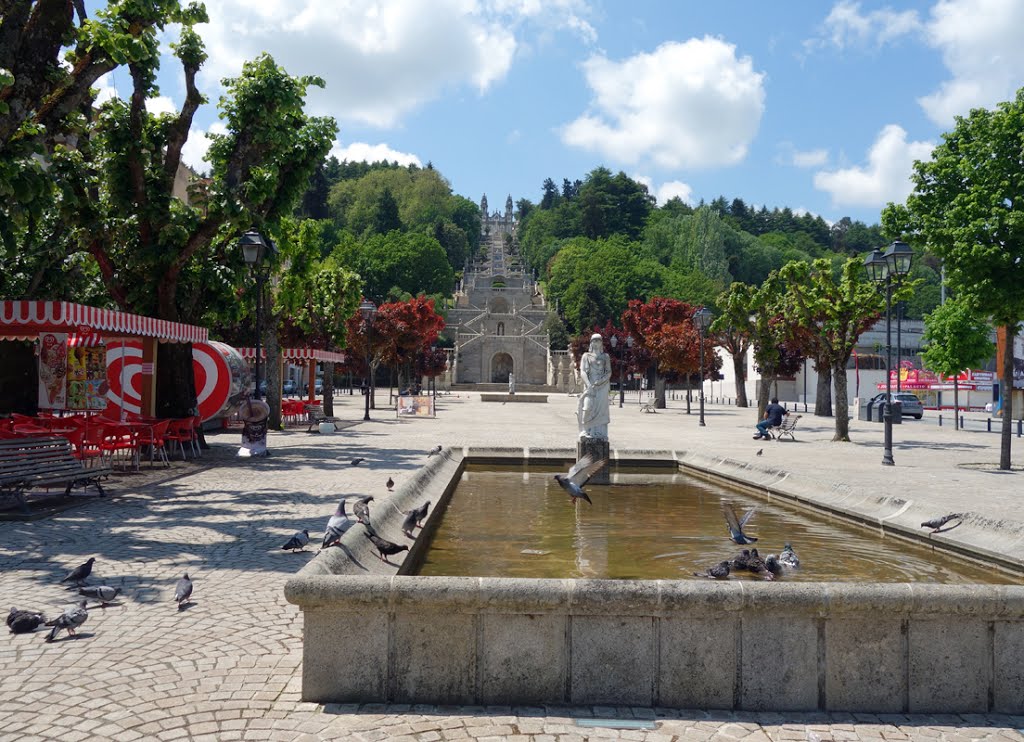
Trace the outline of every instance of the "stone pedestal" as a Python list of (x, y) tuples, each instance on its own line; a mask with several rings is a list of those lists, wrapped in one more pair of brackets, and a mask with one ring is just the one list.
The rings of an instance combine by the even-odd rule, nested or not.
[[(589, 453), (595, 460), (608, 459), (610, 454), (610, 448), (608, 439), (586, 438), (582, 438), (577, 440), (577, 462)], [(588, 481), (592, 484), (610, 484), (609, 468), (607, 464)]]

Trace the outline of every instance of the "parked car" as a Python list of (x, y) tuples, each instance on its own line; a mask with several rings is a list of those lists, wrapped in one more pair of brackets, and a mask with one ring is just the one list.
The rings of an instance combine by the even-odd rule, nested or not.
[(297, 391), (298, 387), (296, 382), (292, 379), (288, 379), (283, 382), (282, 387), (282, 394), (287, 395), (294, 395)]
[[(911, 393), (901, 392), (892, 394), (892, 401), (901, 403), (903, 417), (913, 417), (918, 420), (922, 419), (924, 410), (923, 404), (917, 396)], [(874, 397), (872, 401), (877, 405), (885, 400), (885, 393), (880, 393)]]

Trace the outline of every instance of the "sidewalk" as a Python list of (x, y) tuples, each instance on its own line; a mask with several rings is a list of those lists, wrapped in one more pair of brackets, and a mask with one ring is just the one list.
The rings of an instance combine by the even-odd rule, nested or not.
[[(174, 479), (120, 477), (111, 484), (111, 496), (39, 521), (0, 523), (0, 585), (9, 605), (57, 613), (75, 598), (58, 580), (90, 556), (98, 558), (90, 584), (109, 584), (123, 589), (121, 604), (92, 611), (78, 638), (45, 643), (43, 633), (9, 636), (0, 651), (0, 740), (10, 740), (453, 739), (575, 740), (588, 738), (669, 739), (1023, 739), (1024, 717), (856, 716), (845, 714), (765, 714), (606, 708), (324, 707), (300, 702), (301, 616), (283, 597), (283, 582), (312, 558), (326, 521), (343, 493), (367, 493), (386, 503), (388, 476), (400, 487), (434, 446), (573, 447), (576, 399), (552, 394), (547, 404), (482, 403), (476, 394), (438, 398), (438, 419), (397, 420), (392, 410), (376, 409), (371, 422), (362, 422), (362, 396), (338, 398), (334, 413), (352, 426), (330, 437), (306, 433), (304, 427), (270, 435), (270, 459), (236, 460), (237, 434), (210, 436), (211, 453)], [(940, 513), (966, 510), (1001, 527), (1000, 548), (1017, 553), (1024, 534), (1020, 473), (997, 473), (999, 435), (967, 432), (911, 420), (894, 429), (896, 467), (881, 466), (881, 425), (853, 421), (850, 444), (831, 443), (832, 420), (803, 416), (794, 443), (751, 441), (755, 411), (709, 405), (704, 428), (675, 400), (669, 409), (646, 415), (635, 406), (612, 409), (610, 436), (612, 449), (676, 450), (712, 460), (726, 458), (818, 481), (829, 492), (839, 484), (855, 493), (912, 494), (913, 507)], [(194, 605), (179, 613), (171, 599), (176, 580), (187, 570), (195, 583)], [(309, 528), (314, 547), (293, 555), (279, 548), (295, 530)], [(605, 718), (618, 728), (579, 726), (579, 718)], [(374, 627), (355, 626), (340, 641), (354, 641)], [(1014, 461), (1024, 461), (1024, 440), (1014, 438)], [(349, 465), (353, 457), (366, 457), (359, 467)]]

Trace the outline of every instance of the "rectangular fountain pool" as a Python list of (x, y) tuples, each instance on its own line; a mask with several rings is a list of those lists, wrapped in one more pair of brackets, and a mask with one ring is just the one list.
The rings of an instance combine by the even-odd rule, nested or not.
[[(776, 500), (768, 501), (666, 469), (612, 469), (612, 484), (587, 486), (593, 505), (582, 502), (574, 506), (552, 476), (564, 468), (537, 465), (500, 467), (471, 465), (465, 470), (436, 530), (418, 574), (440, 576), (637, 579), (699, 579), (693, 573), (732, 558), (745, 548), (757, 548), (762, 559), (791, 543), (802, 563), (799, 569), (786, 572), (780, 580), (806, 582), (1012, 584), (1020, 578), (977, 563)], [(754, 506), (758, 510), (745, 530), (759, 541), (749, 547), (739, 547), (730, 541), (721, 508), (723, 500), (741, 513)], [(756, 580), (761, 578), (750, 572), (734, 572), (729, 579)]]

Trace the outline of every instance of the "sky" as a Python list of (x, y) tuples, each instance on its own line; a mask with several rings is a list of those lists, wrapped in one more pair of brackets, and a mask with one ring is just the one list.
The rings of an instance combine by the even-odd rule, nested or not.
[[(833, 222), (845, 216), (876, 224), (884, 204), (906, 198), (912, 161), (926, 158), (960, 115), (1010, 99), (1024, 83), (1024, 3), (1020, 0), (934, 0), (930, 2), (695, 0), (265, 0), (207, 0), (210, 23), (197, 27), (209, 54), (198, 83), (210, 102), (198, 111), (184, 156), (191, 166), (203, 171), (207, 131), (223, 130), (216, 109), (223, 78), (237, 75), (243, 62), (267, 51), (291, 74), (322, 76), (327, 88), (310, 92), (307, 110), (336, 118), (340, 129), (332, 152), (340, 159), (432, 164), (448, 179), (454, 192), (477, 202), (486, 192), (491, 210), (504, 207), (506, 196), (539, 202), (543, 180), (582, 179), (599, 165), (643, 181), (661, 205), (675, 195), (694, 205), (723, 195), (753, 204), (807, 211)], [(183, 98), (182, 74), (167, 45), (176, 35), (169, 28), (154, 111), (177, 109)], [(122, 68), (101, 79), (102, 94), (128, 93), (129, 75)]]

